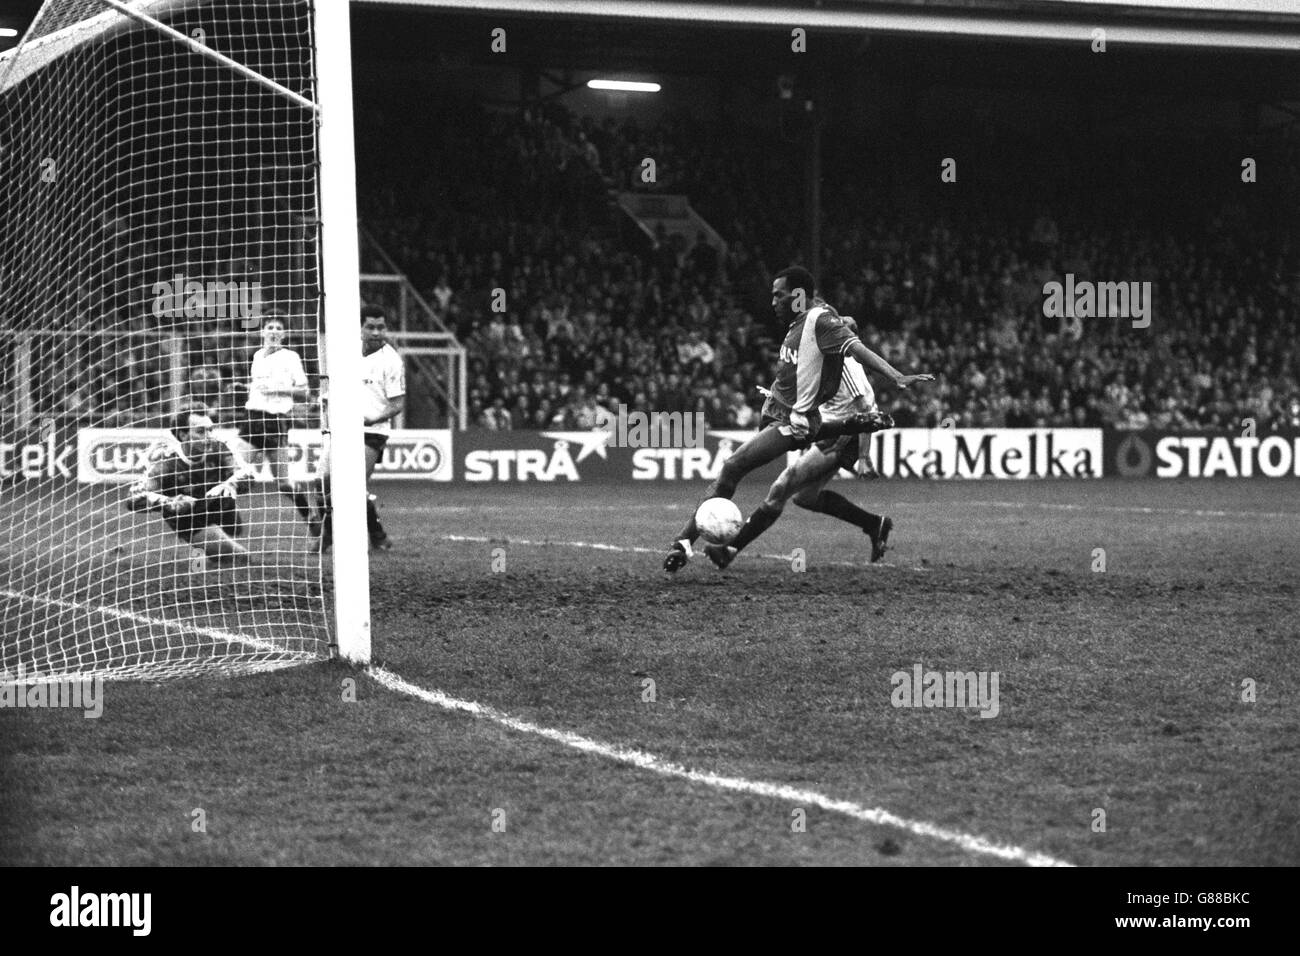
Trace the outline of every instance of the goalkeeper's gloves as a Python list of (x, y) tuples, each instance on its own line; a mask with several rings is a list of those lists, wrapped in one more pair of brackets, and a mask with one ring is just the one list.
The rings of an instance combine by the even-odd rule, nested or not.
[(231, 479), (213, 487), (207, 492), (205, 497), (210, 498), (226, 498), (233, 499), (237, 497), (237, 492), (234, 483), (235, 479)]

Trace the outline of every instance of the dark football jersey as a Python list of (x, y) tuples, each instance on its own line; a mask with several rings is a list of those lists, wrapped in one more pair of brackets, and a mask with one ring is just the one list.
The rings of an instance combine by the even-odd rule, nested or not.
[(211, 488), (228, 480), (236, 474), (236, 464), (231, 450), (219, 441), (209, 441), (201, 453), (192, 459), (184, 457), (179, 450), (174, 450), (158, 459), (151, 465), (144, 480), (132, 488), (133, 494), (142, 491), (150, 479), (154, 484), (153, 491), (170, 497), (185, 495), (196, 498), (203, 498)]

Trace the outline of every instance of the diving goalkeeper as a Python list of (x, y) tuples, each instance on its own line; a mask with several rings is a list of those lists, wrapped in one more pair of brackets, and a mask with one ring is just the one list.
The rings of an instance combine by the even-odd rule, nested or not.
[(236, 503), (239, 487), (246, 477), (229, 448), (212, 437), (213, 421), (202, 412), (186, 411), (174, 416), (170, 430), (177, 443), (173, 450), (155, 459), (145, 476), (131, 486), (127, 506), (132, 511), (156, 511), (183, 542), (199, 550), (218, 566), (229, 566), (246, 562), (249, 552), (235, 540), (243, 530)]

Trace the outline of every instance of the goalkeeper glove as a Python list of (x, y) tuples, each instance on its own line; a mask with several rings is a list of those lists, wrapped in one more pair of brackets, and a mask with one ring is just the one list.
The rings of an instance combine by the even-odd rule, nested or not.
[(232, 499), (236, 497), (237, 493), (232, 480), (217, 485), (213, 487), (207, 492), (205, 497), (210, 498), (227, 498)]

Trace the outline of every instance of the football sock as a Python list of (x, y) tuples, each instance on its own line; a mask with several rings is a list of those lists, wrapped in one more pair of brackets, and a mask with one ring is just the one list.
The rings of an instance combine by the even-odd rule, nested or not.
[(846, 433), (846, 422), (842, 421), (834, 420), (832, 421), (822, 421), (816, 432), (809, 436), (811, 441), (819, 442), (824, 440), (837, 438)]
[(819, 441), (836, 438), (846, 435), (855, 435), (868, 434), (882, 429), (882, 423), (885, 428), (893, 427), (892, 420), (889, 416), (885, 415), (882, 422), (876, 423), (859, 414), (847, 419), (822, 422), (817, 432), (812, 437), (813, 441)]
[(864, 425), (854, 419), (823, 421), (818, 430), (811, 436), (812, 440), (818, 442), (829, 439), (835, 439), (847, 434), (861, 434), (865, 429)]
[(781, 509), (772, 508), (765, 504), (759, 506), (749, 517), (737, 535), (730, 543), (738, 552), (758, 537), (774, 523), (781, 516)]
[(382, 524), (378, 516), (374, 501), (367, 499), (367, 527), (369, 535), (372, 541), (379, 541), (387, 537)]
[(692, 514), (682, 531), (674, 537), (673, 542), (674, 544), (684, 539), (692, 545), (699, 538), (700, 534), (695, 521), (694, 514)]
[(311, 514), (311, 500), (308, 494), (302, 491), (298, 486), (289, 484), (281, 485), (281, 492), (289, 496), (298, 512), (304, 519), (308, 519)]
[(870, 513), (858, 507), (836, 492), (823, 490), (816, 499), (815, 506), (809, 509), (826, 514), (862, 528), (866, 532), (873, 535), (879, 532), (882, 520), (881, 516)]
[(734, 480), (728, 480), (725, 476), (720, 474), (715, 483), (713, 494), (707, 497), (719, 497), (731, 499), (734, 495), (738, 482)]

